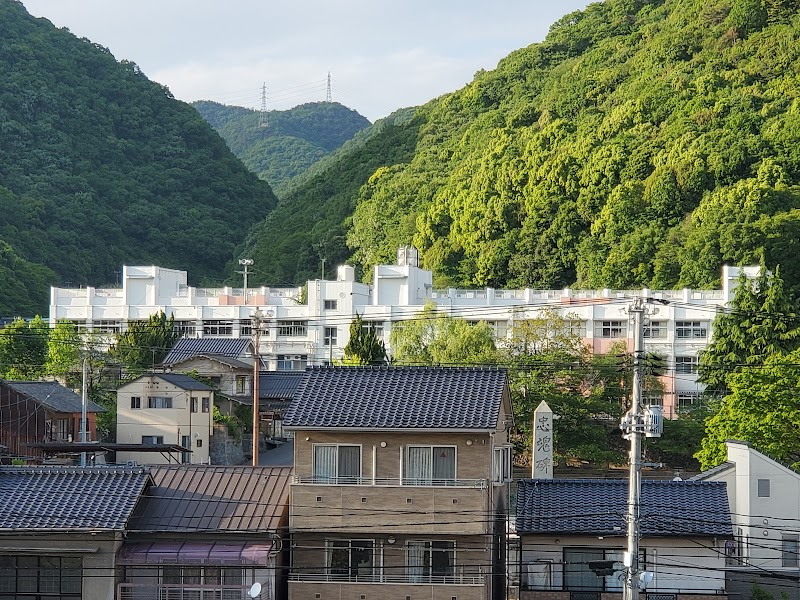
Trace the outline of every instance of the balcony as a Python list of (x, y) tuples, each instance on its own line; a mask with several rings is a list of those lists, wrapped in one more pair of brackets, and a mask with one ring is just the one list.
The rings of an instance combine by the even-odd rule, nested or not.
[(335, 530), (339, 532), (373, 532), (377, 530), (399, 533), (466, 535), (481, 535), (491, 532), (491, 523), (479, 515), (485, 515), (489, 509), (489, 487), (486, 480), (417, 480), (342, 478), (336, 480), (295, 477), (293, 481), (290, 511), (290, 527), (298, 530), (315, 531)]
[(384, 598), (402, 598), (406, 597), (450, 600), (454, 596), (461, 600), (484, 600), (486, 596), (486, 578), (482, 575), (459, 575), (424, 578), (401, 575), (394, 576), (350, 577), (338, 578), (324, 574), (294, 573), (289, 575), (289, 597), (314, 598), (317, 593), (323, 598), (358, 598), (367, 593), (378, 594)]
[(137, 584), (123, 583), (117, 585), (117, 600), (248, 600), (252, 597), (249, 594), (250, 585), (203, 585)]

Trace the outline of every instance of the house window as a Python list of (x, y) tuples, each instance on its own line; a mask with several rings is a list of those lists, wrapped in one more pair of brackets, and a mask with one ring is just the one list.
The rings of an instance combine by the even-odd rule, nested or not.
[(693, 374), (697, 373), (698, 365), (698, 357), (694, 356), (675, 356), (675, 370), (676, 374)]
[(448, 541), (409, 541), (407, 545), (406, 570), (410, 583), (452, 583), (455, 569), (455, 543)]
[(338, 328), (336, 327), (324, 327), (324, 346), (328, 347), (330, 346), (334, 346), (337, 344)]
[(348, 484), (358, 483), (361, 477), (361, 447), (356, 445), (340, 445), (314, 444), (314, 482), (319, 483)]
[(376, 321), (364, 321), (362, 325), (362, 330), (364, 334), (368, 334), (370, 330), (374, 330), (377, 339), (383, 339), (384, 335), (384, 323)]
[(174, 321), (174, 330), (178, 337), (182, 338), (191, 337), (196, 334), (196, 325), (194, 321)]
[(131, 396), (130, 403), (131, 409), (140, 409), (141, 407), (141, 397), (135, 397)]
[(142, 436), (142, 445), (160, 445), (164, 443), (164, 436), (159, 436), (149, 435), (147, 436)]
[(452, 485), (455, 479), (456, 471), (456, 446), (407, 446), (405, 456), (404, 476), (403, 485)]
[(247, 380), (246, 376), (240, 375), (236, 375), (236, 394), (244, 394), (247, 390), (247, 385), (246, 387)]
[(307, 321), (297, 320), (278, 321), (278, 337), (307, 337)]
[(247, 337), (252, 336), (253, 332), (252, 321), (253, 320), (247, 319), (241, 321), (240, 326), (240, 336), (244, 336)]
[(198, 398), (192, 396), (191, 401), (191, 412), (193, 413), (197, 413), (198, 411)]
[[(182, 566), (173, 565), (158, 567), (126, 567), (126, 579), (134, 584), (145, 581), (150, 585), (152, 581), (161, 579), (158, 598), (200, 598), (198, 586), (202, 585), (227, 588), (231, 589), (223, 591), (223, 598), (240, 598), (242, 585), (246, 579), (245, 574), (241, 568), (235, 567), (205, 566), (194, 565), (190, 566)], [(207, 597), (219, 598), (219, 590), (214, 590)], [(181, 595), (182, 587), (191, 589), (184, 589)], [(248, 578), (253, 576), (248, 574)]]
[(625, 338), (627, 335), (627, 321), (617, 320), (606, 320), (604, 321), (599, 321), (595, 323), (595, 337), (606, 338)]
[(373, 540), (328, 540), (326, 544), (327, 556), (327, 574), (330, 579), (356, 581), (371, 581), (374, 575), (375, 555), (375, 545)]
[(791, 536), (784, 536), (782, 539), (782, 567), (792, 567), (796, 568), (799, 566), (798, 557), (798, 552), (800, 549), (800, 538), (795, 535)]
[(757, 484), (757, 493), (758, 497), (770, 497), (770, 479), (758, 479)]
[(702, 393), (698, 392), (677, 392), (677, 408), (680, 410), (690, 410), (702, 406)]
[(196, 442), (196, 447), (200, 448), (203, 447), (203, 440), (201, 439), (197, 439)]
[(173, 399), (170, 397), (148, 397), (148, 408), (153, 409), (169, 409), (173, 408)]
[(681, 339), (688, 339), (692, 338), (699, 339), (705, 339), (707, 336), (708, 323), (703, 321), (676, 321), (676, 338)]
[(324, 310), (337, 310), (338, 304), (337, 300), (333, 299), (334, 300), (327, 299), (325, 300), (324, 301)]
[(201, 400), (202, 412), (205, 413), (209, 413), (210, 411), (210, 398), (208, 397), (203, 397)]
[(307, 355), (277, 355), (277, 371), (298, 371), (305, 370), (307, 365)]
[(13, 600), (59, 598), (65, 600), (79, 600), (82, 596), (82, 559), (73, 557), (44, 556), (0, 555), (0, 597)]
[(650, 323), (645, 325), (643, 329), (643, 336), (647, 339), (663, 339), (667, 338), (667, 321), (651, 321)]
[(203, 334), (207, 336), (231, 336), (233, 332), (233, 323), (229, 320), (203, 320)]
[[(573, 591), (621, 591), (624, 583), (618, 573), (624, 569), (623, 562), (623, 549), (585, 548), (565, 548), (564, 553), (564, 585), (566, 590)], [(644, 559), (643, 552), (640, 552), (640, 567), (644, 566)]]
[(512, 450), (511, 446), (500, 446), (494, 448), (493, 473), (493, 482), (497, 484), (503, 484), (511, 481)]

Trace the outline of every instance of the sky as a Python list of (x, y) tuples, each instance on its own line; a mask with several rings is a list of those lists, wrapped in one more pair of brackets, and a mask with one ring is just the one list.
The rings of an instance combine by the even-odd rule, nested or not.
[(183, 101), (208, 100), (256, 109), (262, 108), (262, 88), (265, 84), (267, 110), (286, 110), (299, 104), (326, 100), (329, 72), (331, 99), (355, 110), (373, 122), (400, 108), (419, 105), (468, 84), (479, 69), (491, 70), (512, 51), (543, 40), (551, 24), (563, 16), (590, 4), (584, 0), (243, 0), (21, 0), (28, 12), (109, 49), (117, 59), (135, 62), (148, 78), (167, 86), (175, 97)]

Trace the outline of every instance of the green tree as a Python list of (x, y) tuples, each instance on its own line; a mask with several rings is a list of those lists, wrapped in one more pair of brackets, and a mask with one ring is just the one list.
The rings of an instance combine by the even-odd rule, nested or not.
[(47, 352), (45, 370), (48, 374), (63, 380), (70, 387), (77, 387), (80, 383), (82, 339), (78, 332), (75, 324), (71, 320), (63, 319), (58, 321), (50, 333), (47, 345)]
[(41, 317), (37, 316), (29, 322), (23, 319), (17, 319), (0, 331), (0, 378), (22, 380), (36, 380), (45, 374), (45, 369), (49, 331), (48, 324)]
[(351, 323), (349, 340), (344, 349), (344, 355), (343, 364), (352, 365), (378, 365), (387, 363), (387, 354), (383, 340), (378, 340), (374, 323), (369, 323), (366, 327), (361, 316), (356, 313), (356, 319)]
[(494, 331), (490, 325), (484, 321), (472, 323), (464, 319), (451, 317), (441, 313), (433, 302), (429, 302), (415, 318), (397, 323), (393, 328), (391, 334), (391, 350), (393, 362), (404, 364), (431, 365), (483, 365), (496, 363), (498, 357), (494, 339)]
[(153, 315), (145, 322), (134, 322), (129, 324), (127, 331), (117, 334), (115, 343), (110, 350), (110, 355), (130, 371), (141, 371), (150, 369), (161, 361), (176, 342), (179, 336), (174, 327), (174, 316), (166, 317), (165, 313), (162, 311), (157, 314)]
[(760, 451), (779, 461), (791, 464), (794, 469), (800, 468), (800, 348), (785, 354), (775, 354), (767, 358), (763, 365), (751, 365), (731, 373), (727, 380), (729, 394), (719, 402), (713, 415), (707, 419), (701, 449), (695, 454), (704, 470), (726, 461), (726, 439), (735, 439), (749, 442)]
[(700, 357), (700, 381), (705, 384), (709, 395), (724, 396), (728, 389), (728, 378), (749, 366), (762, 364), (768, 357), (789, 352), (800, 347), (800, 324), (796, 312), (796, 300), (790, 292), (786, 290), (778, 266), (772, 274), (762, 265), (760, 274), (754, 281), (749, 280), (743, 272), (740, 276), (731, 304), (731, 310), (719, 315), (714, 321), (712, 341)]

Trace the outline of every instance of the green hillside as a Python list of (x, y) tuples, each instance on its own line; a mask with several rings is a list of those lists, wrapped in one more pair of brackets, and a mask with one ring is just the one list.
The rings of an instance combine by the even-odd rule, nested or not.
[(309, 272), (318, 272), (319, 254), (331, 259), (348, 256), (367, 273), (374, 264), (393, 260), (397, 245), (414, 244), (441, 284), (543, 287), (714, 286), (722, 263), (783, 263), (782, 275), (793, 286), (800, 284), (800, 265), (795, 259), (800, 231), (800, 24), (797, 3), (787, 0), (608, 0), (566, 16), (553, 25), (545, 41), (512, 53), (494, 71), (477, 73), (471, 85), (423, 105), (409, 122), (387, 127), (355, 152), (344, 154), (322, 174), (293, 190), (284, 200), (280, 227), (272, 218), (253, 230), (248, 243), (254, 254), (264, 256), (285, 238), (297, 241), (291, 256), (272, 260), (261, 274), (265, 281), (299, 281)]
[(175, 100), (166, 88), (150, 81), (133, 62), (118, 62), (106, 49), (31, 16), (17, 0), (0, 1), (0, 259), (0, 314), (46, 313), (51, 282), (95, 285), (112, 282), (121, 264), (156, 264), (188, 270), (193, 280), (219, 280), (226, 276), (224, 269), (250, 225), (263, 219), (277, 202), (268, 185), (249, 172), (191, 106)]
[(192, 104), (206, 121), (218, 131), (236, 156), (240, 158), (248, 168), (270, 184), (280, 197), (291, 180), (356, 134), (370, 125), (366, 118), (338, 103), (328, 102), (307, 103), (285, 111), (269, 111), (262, 126), (259, 112), (250, 109), (228, 106), (209, 101), (199, 101)]

